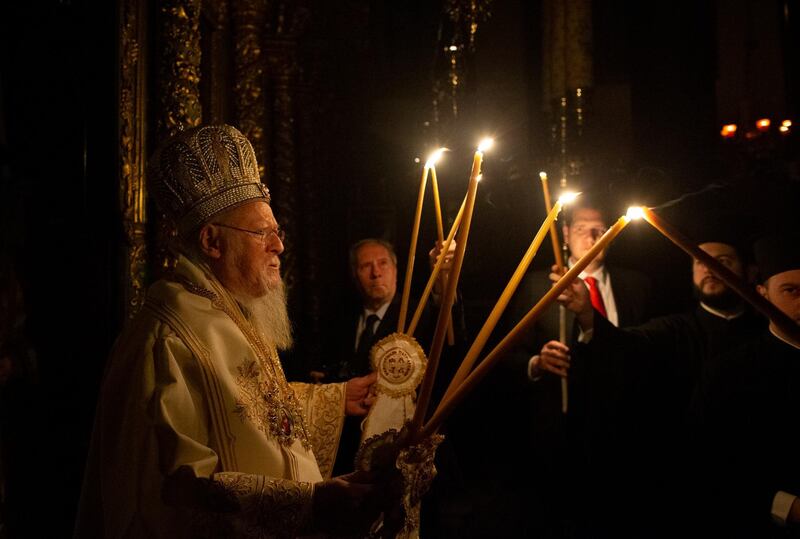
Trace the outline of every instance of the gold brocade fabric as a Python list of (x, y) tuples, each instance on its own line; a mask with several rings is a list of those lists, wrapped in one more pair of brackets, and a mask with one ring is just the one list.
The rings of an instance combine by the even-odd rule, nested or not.
[[(144, 308), (118, 339), (105, 376), (98, 405), (75, 537), (140, 538), (239, 537), (293, 537), (308, 525), (313, 484), (323, 479), (313, 449), (336, 447), (344, 414), (344, 384), (311, 386), (296, 394), (283, 375), (274, 347), (263, 344), (234, 301), (214, 278), (186, 259), (179, 258), (175, 280), (161, 280), (150, 288)], [(212, 530), (230, 530), (221, 535)]]
[(302, 405), (305, 412), (305, 422), (308, 427), (311, 444), (321, 473), (324, 478), (330, 478), (335, 460), (343, 426), (342, 417), (344, 413), (344, 384), (313, 384), (293, 383), (290, 384)]

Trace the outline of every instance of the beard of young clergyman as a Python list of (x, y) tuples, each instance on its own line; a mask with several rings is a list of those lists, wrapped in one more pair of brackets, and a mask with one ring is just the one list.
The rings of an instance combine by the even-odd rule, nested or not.
[(710, 294), (703, 292), (698, 286), (694, 285), (693, 290), (695, 299), (699, 300), (709, 307), (725, 311), (732, 311), (741, 305), (741, 299), (734, 291), (727, 287), (718, 293)]

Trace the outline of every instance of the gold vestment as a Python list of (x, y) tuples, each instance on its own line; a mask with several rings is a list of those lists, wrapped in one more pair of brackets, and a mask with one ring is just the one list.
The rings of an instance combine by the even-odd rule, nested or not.
[(76, 530), (76, 538), (293, 537), (309, 529), (313, 484), (330, 475), (344, 416), (345, 384), (288, 384), (274, 346), (263, 342), (232, 297), (208, 271), (181, 256), (173, 278), (162, 280), (150, 287), (144, 307), (118, 339), (106, 372), (98, 405)]

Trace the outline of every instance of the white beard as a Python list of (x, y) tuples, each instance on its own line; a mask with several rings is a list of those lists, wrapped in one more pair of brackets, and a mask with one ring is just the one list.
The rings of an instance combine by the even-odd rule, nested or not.
[(281, 281), (278, 285), (269, 287), (263, 296), (256, 298), (250, 298), (237, 295), (237, 300), (246, 309), (249, 320), (259, 334), (266, 342), (274, 344), (279, 350), (289, 350), (293, 344), (292, 329), (288, 314), (284, 282)]

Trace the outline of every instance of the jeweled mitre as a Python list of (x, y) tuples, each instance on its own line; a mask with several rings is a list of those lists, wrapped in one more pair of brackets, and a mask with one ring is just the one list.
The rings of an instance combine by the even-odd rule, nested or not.
[(193, 128), (179, 133), (157, 150), (150, 162), (150, 176), (155, 197), (160, 207), (175, 224), (180, 232), (190, 231), (221, 211), (234, 207), (251, 200), (262, 199), (269, 203), (269, 191), (261, 181), (253, 148), (245, 136), (235, 128), (227, 125), (212, 125)]

